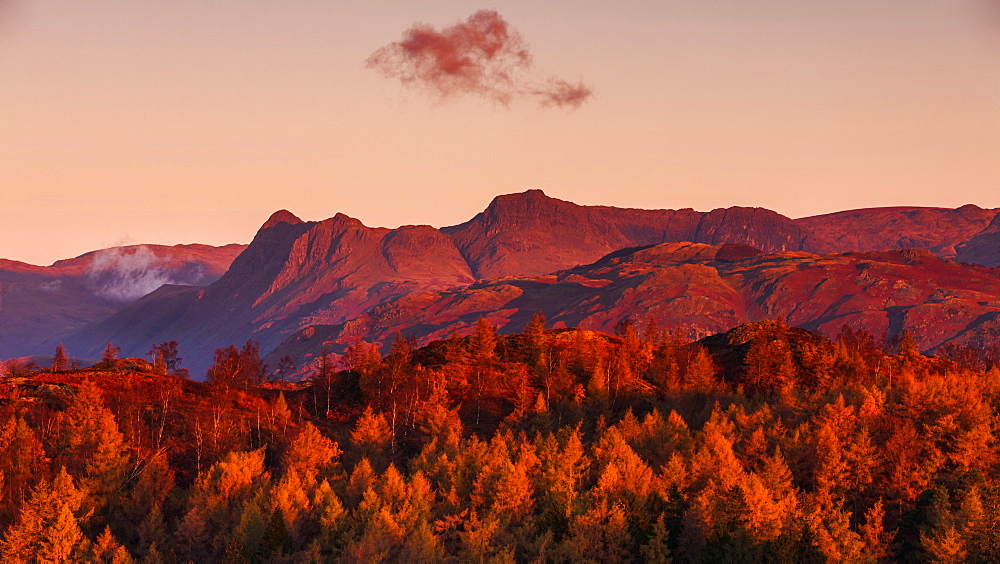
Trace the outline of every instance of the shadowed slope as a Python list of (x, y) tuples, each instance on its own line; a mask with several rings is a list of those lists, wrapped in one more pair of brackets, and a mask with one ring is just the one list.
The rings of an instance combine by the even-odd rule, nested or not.
[(107, 317), (163, 284), (205, 285), (215, 281), (226, 271), (233, 260), (246, 246), (234, 244), (221, 247), (202, 245), (179, 245), (175, 246), (143, 245), (110, 248), (92, 252), (45, 267), (0, 259), (0, 357), (51, 354), (54, 345), (70, 333)]
[(964, 262), (984, 265), (993, 267), (1000, 266), (1000, 215), (996, 215), (988, 227), (973, 237), (957, 246), (956, 258)]

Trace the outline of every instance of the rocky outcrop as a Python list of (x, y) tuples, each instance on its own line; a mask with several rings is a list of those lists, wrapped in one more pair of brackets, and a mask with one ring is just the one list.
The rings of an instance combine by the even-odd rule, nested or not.
[(762, 208), (724, 208), (705, 213), (689, 209), (673, 210), (649, 210), (580, 205), (549, 197), (539, 190), (496, 197), (486, 210), (465, 223), (441, 230), (452, 239), (479, 279), (542, 274), (591, 262), (617, 249), (676, 241), (744, 244), (770, 252), (801, 249), (807, 233), (787, 217)]

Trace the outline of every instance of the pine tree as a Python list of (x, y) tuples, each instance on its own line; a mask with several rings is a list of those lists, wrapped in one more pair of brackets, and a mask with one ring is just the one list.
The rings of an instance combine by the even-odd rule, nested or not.
[(383, 468), (388, 465), (390, 453), (394, 439), (393, 432), (384, 413), (375, 413), (369, 406), (359, 419), (351, 434), (352, 442), (358, 449), (358, 453), (368, 459), (375, 468)]
[(46, 453), (42, 444), (35, 432), (22, 417), (9, 418), (0, 429), (0, 470), (4, 478), (0, 497), (3, 501), (0, 505), (0, 530), (9, 525), (16, 515), (18, 508), (18, 501), (23, 499), (28, 491), (45, 472), (47, 465)]
[(283, 460), (284, 473), (297, 473), (304, 484), (315, 484), (320, 479), (332, 477), (333, 467), (337, 464), (337, 460), (342, 453), (337, 443), (333, 442), (321, 434), (317, 428), (310, 423), (306, 422), (301, 431), (292, 442), (285, 454)]
[(707, 350), (703, 346), (698, 346), (694, 355), (687, 365), (684, 375), (685, 387), (690, 390), (696, 392), (707, 393), (715, 388), (715, 378), (718, 369)]
[(865, 553), (875, 561), (880, 562), (886, 560), (890, 554), (890, 547), (892, 540), (892, 534), (884, 529), (885, 513), (881, 499), (865, 513), (865, 522), (860, 528), (861, 537), (865, 547)]
[(105, 564), (130, 564), (134, 561), (131, 556), (122, 544), (116, 540), (109, 527), (105, 527), (102, 533), (98, 536), (97, 540), (92, 549), (92, 557), (93, 561)]
[(224, 459), (197, 476), (188, 504), (187, 510), (180, 522), (177, 533), (178, 547), (184, 549), (186, 557), (199, 561), (218, 559), (225, 554), (234, 535), (234, 524), (240, 523), (242, 514), (250, 501), (270, 482), (270, 475), (264, 470), (264, 454), (263, 449), (249, 452), (229, 452)]
[(113, 368), (116, 360), (117, 360), (121, 350), (120, 347), (115, 347), (110, 341), (102, 354), (100, 365), (107, 368)]
[(658, 518), (653, 527), (652, 533), (646, 543), (640, 547), (641, 554), (643, 561), (653, 564), (670, 564), (672, 561), (671, 552), (669, 547), (670, 535), (665, 523), (665, 517), (661, 514)]
[(6, 562), (67, 562), (81, 559), (87, 547), (87, 540), (80, 528), (79, 513), (85, 494), (76, 488), (70, 475), (62, 467), (52, 483), (43, 479), (34, 489), (21, 510), (17, 524), (8, 529), (0, 545), (0, 559)]
[(527, 342), (527, 361), (529, 365), (537, 369), (542, 368), (547, 357), (546, 329), (546, 320), (543, 313), (539, 312), (532, 316), (531, 320), (525, 328), (524, 332)]
[(120, 431), (113, 415), (104, 405), (100, 390), (91, 380), (83, 380), (73, 401), (64, 414), (63, 421), (53, 453), (59, 462), (67, 467), (80, 481), (81, 485), (87, 492), (85, 504), (92, 512), (100, 511), (107, 504), (118, 500), (116, 493), (124, 483), (130, 459), (124, 436)]

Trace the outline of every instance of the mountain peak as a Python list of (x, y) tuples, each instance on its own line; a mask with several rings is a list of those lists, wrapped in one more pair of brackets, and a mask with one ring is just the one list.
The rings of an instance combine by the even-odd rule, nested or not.
[(295, 225), (303, 223), (302, 220), (287, 210), (282, 209), (273, 213), (263, 225), (260, 229), (266, 229), (274, 226), (280, 223), (286, 223), (291, 225)]
[(531, 189), (523, 192), (502, 195), (495, 197), (485, 211), (486, 215), (494, 215), (498, 213), (505, 215), (522, 215), (527, 214), (534, 217), (542, 210), (551, 211), (565, 206), (580, 207), (575, 204), (554, 198), (547, 195), (540, 189)]
[(523, 192), (499, 195), (494, 198), (491, 205), (507, 202), (520, 202), (534, 203), (548, 201), (556, 201), (556, 199), (548, 196), (540, 189), (530, 189)]

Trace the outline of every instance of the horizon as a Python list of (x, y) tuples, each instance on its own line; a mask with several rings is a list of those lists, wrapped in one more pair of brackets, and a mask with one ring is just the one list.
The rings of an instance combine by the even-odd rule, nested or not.
[[(0, 255), (0, 260), (10, 260), (36, 266), (51, 266), (60, 261), (79, 258), (98, 251), (124, 247), (131, 247), (151, 245), (165, 246), (206, 245), (217, 247), (232, 245), (248, 245), (259, 230), (271, 216), (282, 211), (288, 212), (303, 222), (317, 223), (338, 215), (343, 215), (361, 222), (366, 228), (381, 229), (396, 229), (406, 226), (428, 225), (438, 230), (460, 225), (472, 219), (481, 212), (498, 197), (523, 194), (529, 191), (540, 191), (547, 197), (586, 207), (609, 207), (623, 209), (626, 207), (609, 204), (586, 204), (554, 196), (539, 188), (530, 188), (519, 192), (509, 192), (496, 195), (478, 211), (473, 211), (465, 220), (445, 225), (432, 225), (428, 223), (405, 223), (393, 226), (369, 224), (364, 218), (338, 212), (324, 218), (304, 218), (301, 214), (286, 208), (280, 208), (273, 211), (261, 220), (256, 228), (243, 240), (223, 242), (185, 241), (168, 242), (150, 241), (122, 241), (103, 247), (89, 249), (74, 255), (57, 257), (47, 262), (33, 262)], [(998, 209), (970, 204), (964, 204), (956, 207), (899, 205), (891, 206), (877, 206), (862, 208), (851, 208), (818, 213), (813, 215), (798, 217), (784, 216), (796, 220), (840, 213), (878, 209), (956, 209), (965, 205), (974, 205), (982, 209)], [(633, 209), (660, 210), (672, 210), (685, 208), (661, 208), (629, 208)], [(762, 206), (725, 206), (729, 207), (753, 207), (782, 213)], [(698, 212), (708, 212), (713, 210), (688, 208)]]
[(763, 207), (793, 218), (875, 207), (1000, 207), (1000, 97), (995, 84), (1000, 71), (1000, 20), (992, 0), (901, 0), (828, 4), (785, 0), (753, 6), (731, 0), (691, 4), (678, 1), (613, 6), (595, 2), (495, 2), (493, 19), (511, 32), (501, 59), (482, 62), (470, 45), (474, 72), (455, 75), (410, 39), (422, 33), (440, 43), (453, 30), (473, 25), (477, 7), (453, 0), (427, 4), (396, 1), (382, 4), (292, 2), (254, 5), (226, 0), (207, 6), (158, 0), (122, 3), (96, 0), (85, 6), (65, 0), (1, 0), (0, 10), (0, 111), (0, 206), (7, 214), (0, 226), (0, 257), (39, 265), (119, 244), (223, 244), (245, 241), (271, 212), (285, 207), (302, 216), (325, 218), (340, 212), (373, 225), (454, 225), (467, 220), (498, 194), (541, 188), (550, 196), (580, 204), (649, 209)]

